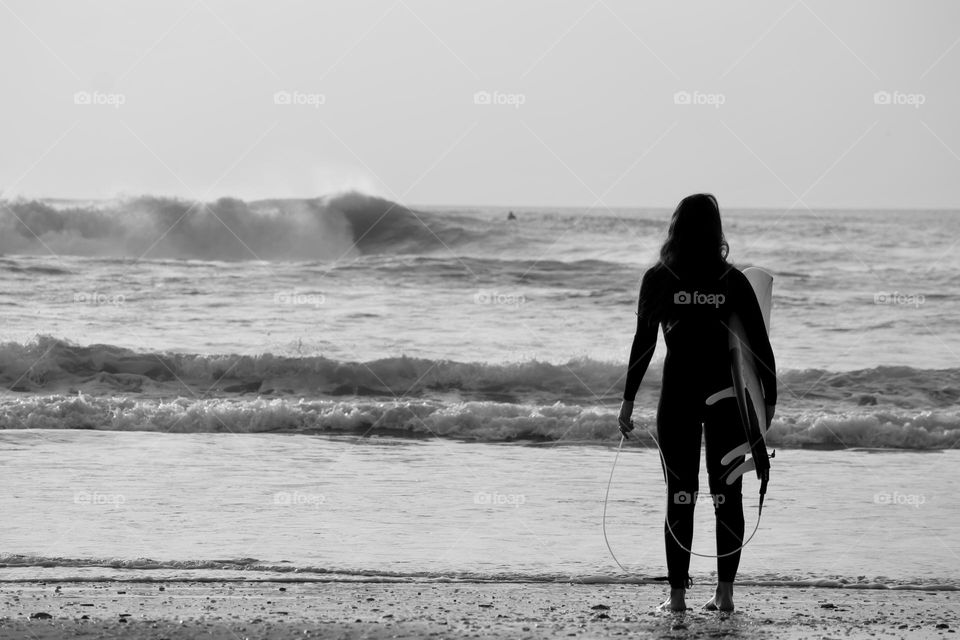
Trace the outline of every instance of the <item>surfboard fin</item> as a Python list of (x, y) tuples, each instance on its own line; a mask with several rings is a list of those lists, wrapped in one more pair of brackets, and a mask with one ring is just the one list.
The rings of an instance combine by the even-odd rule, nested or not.
[(725, 454), (721, 460), (721, 465), (725, 466), (731, 463), (735, 459), (740, 456), (745, 455), (750, 452), (750, 444), (745, 443), (737, 447), (736, 447), (726, 454)]
[(728, 398), (736, 398), (736, 392), (734, 387), (731, 386), (723, 390), (715, 393), (711, 395), (706, 399), (705, 403), (707, 406), (711, 406), (720, 400)]
[(752, 457), (746, 460), (731, 471), (726, 480), (726, 484), (730, 485), (743, 475), (749, 471), (755, 469), (756, 464)]
[[(730, 485), (743, 475), (748, 472), (757, 468), (756, 461), (753, 457), (747, 459), (731, 471), (727, 477), (726, 484)], [(727, 465), (733, 459), (750, 451), (749, 445), (744, 444), (728, 453), (721, 462), (723, 465)], [(766, 485), (769, 480), (769, 473), (770, 469), (769, 460), (767, 460), (766, 469), (758, 472), (758, 477), (761, 481), (761, 493), (765, 493)], [(775, 450), (768, 454), (768, 459), (775, 457)]]

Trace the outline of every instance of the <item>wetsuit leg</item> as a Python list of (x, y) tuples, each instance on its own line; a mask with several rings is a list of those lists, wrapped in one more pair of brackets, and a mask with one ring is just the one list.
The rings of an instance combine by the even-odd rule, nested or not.
[(704, 435), (709, 482), (715, 508), (717, 555), (732, 554), (718, 559), (718, 581), (733, 582), (736, 576), (740, 559), (740, 551), (732, 552), (742, 545), (744, 533), (744, 518), (742, 502), (742, 476), (730, 485), (726, 484), (727, 475), (744, 461), (744, 456), (739, 456), (726, 466), (721, 464), (722, 457), (732, 449), (744, 442), (745, 438), (736, 399), (724, 399), (707, 409), (704, 424)]
[(688, 397), (674, 397), (662, 392), (658, 408), (657, 425), (658, 440), (663, 456), (663, 469), (668, 493), (666, 519), (664, 529), (669, 582), (672, 588), (685, 588), (689, 586), (690, 553), (683, 548), (690, 549), (692, 543), (694, 523), (694, 509), (697, 499), (702, 427), (702, 413), (699, 406)]

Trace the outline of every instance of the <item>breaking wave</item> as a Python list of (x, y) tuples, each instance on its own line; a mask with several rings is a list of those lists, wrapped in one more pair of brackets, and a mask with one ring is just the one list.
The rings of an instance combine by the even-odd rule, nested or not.
[[(451, 439), (488, 442), (614, 443), (617, 437), (615, 408), (557, 403), (545, 405), (488, 401), (394, 400), (338, 400), (275, 398), (205, 398), (143, 399), (56, 394), (4, 400), (0, 429), (82, 429), (184, 433), (201, 432), (226, 433), (291, 433), (359, 437), (380, 436)], [(960, 448), (960, 411), (856, 411), (837, 413), (811, 412), (778, 416), (767, 436), (770, 447), (834, 449), (857, 448), (886, 448), (925, 450)], [(648, 413), (636, 416), (637, 429), (630, 441), (641, 446), (653, 446), (654, 416)]]
[(249, 202), (227, 197), (208, 203), (153, 196), (90, 203), (56, 203), (40, 200), (5, 201), (0, 209), (0, 254), (51, 254), (108, 257), (214, 260), (330, 260), (348, 256), (382, 252), (405, 253), (427, 252), (459, 242), (469, 234), (463, 228), (446, 224), (440, 216), (416, 212), (395, 202), (355, 192), (350, 192), (313, 199), (274, 199)]
[[(536, 361), (490, 364), (397, 357), (365, 362), (344, 362), (321, 357), (302, 357), (141, 353), (109, 345), (78, 346), (43, 336), (30, 344), (8, 343), (0, 345), (0, 383), (10, 390), (0, 399), (2, 428), (77, 429), (140, 431), (261, 433), (270, 432), (437, 437), (484, 441), (609, 442), (615, 435), (615, 412), (622, 385), (623, 365), (582, 359), (560, 364)], [(921, 450), (960, 448), (960, 369), (931, 370), (902, 367), (880, 367), (849, 372), (781, 371), (782, 398), (769, 439), (770, 446), (833, 448), (901, 448)], [(652, 370), (638, 400), (638, 444), (650, 445), (655, 416), (658, 374)]]

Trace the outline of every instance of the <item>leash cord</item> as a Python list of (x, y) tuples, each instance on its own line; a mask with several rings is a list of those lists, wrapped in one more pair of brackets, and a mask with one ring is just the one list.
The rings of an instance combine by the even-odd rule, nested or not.
[[(619, 443), (609, 477), (604, 500), (602, 520), (602, 530), (607, 549), (617, 566), (626, 573), (630, 573), (619, 561), (614, 553), (607, 536), (606, 527), (606, 514), (613, 477), (625, 438), (621, 433), (621, 439)], [(684, 546), (677, 538), (670, 524), (669, 520), (665, 518), (665, 523), (668, 531), (678, 546), (683, 550), (692, 555), (705, 558), (722, 558), (738, 553), (747, 546), (756, 534), (758, 530), (762, 513), (762, 495), (761, 502), (758, 508), (758, 516), (756, 524), (752, 533), (737, 549), (723, 554), (704, 554), (696, 552)], [(657, 447), (661, 461), (666, 469), (665, 460), (658, 441), (651, 433), (651, 437)], [(669, 505), (669, 489), (667, 489), (667, 505)]]

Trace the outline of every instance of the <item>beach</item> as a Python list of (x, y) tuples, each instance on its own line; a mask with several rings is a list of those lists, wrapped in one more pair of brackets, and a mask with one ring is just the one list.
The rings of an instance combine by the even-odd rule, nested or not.
[[(682, 613), (666, 613), (655, 610), (665, 593), (662, 585), (584, 585), (580, 584), (468, 583), (231, 582), (13, 583), (0, 583), (0, 635), (5, 638), (55, 639), (65, 637), (157, 639), (203, 638), (222, 639), (471, 637), (556, 638), (574, 637), (707, 638), (949, 638), (960, 625), (960, 603), (956, 592), (876, 589), (829, 589), (756, 586), (737, 589), (738, 610), (731, 615), (693, 610)], [(695, 585), (688, 595), (688, 606), (697, 606), (711, 596), (708, 585)]]

